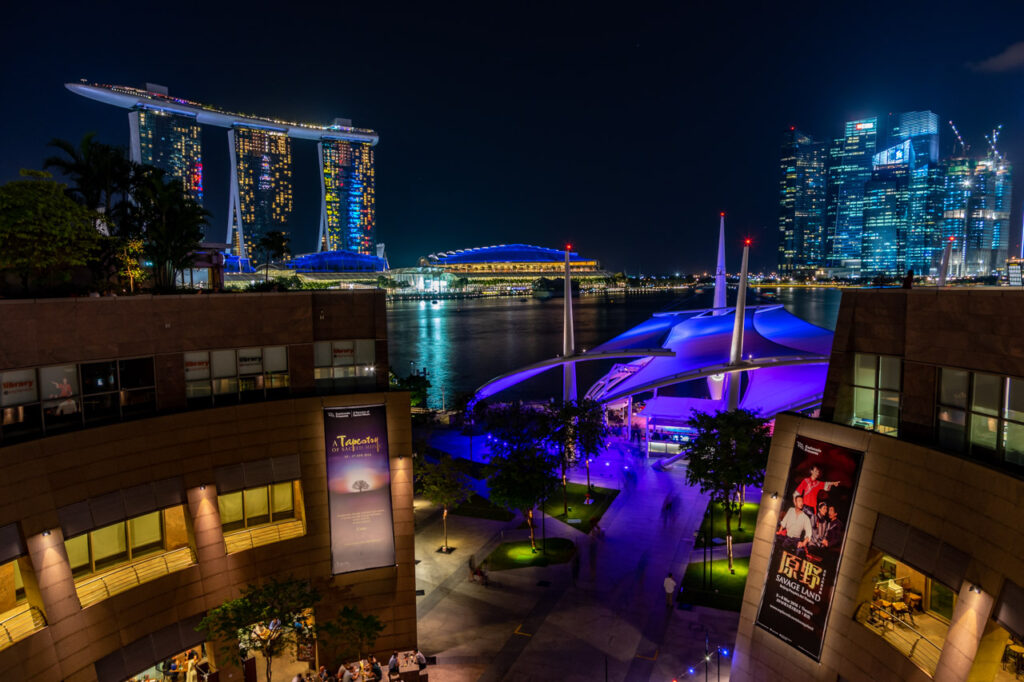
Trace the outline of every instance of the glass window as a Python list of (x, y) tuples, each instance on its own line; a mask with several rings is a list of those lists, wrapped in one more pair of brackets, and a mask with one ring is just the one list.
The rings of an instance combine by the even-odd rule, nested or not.
[(286, 482), (271, 485), (272, 509), (272, 515), (274, 521), (294, 517), (293, 482)]
[(900, 358), (885, 356), (879, 356), (879, 377), (878, 388), (894, 391), (900, 391), (901, 387), (901, 369), (902, 363)]
[(38, 402), (38, 387), (35, 369), (0, 372), (0, 407), (8, 407)]
[(859, 386), (876, 387), (876, 367), (878, 355), (855, 354), (855, 363), (854, 384)]
[(200, 352), (190, 352), (184, 354), (185, 377), (186, 381), (193, 381), (206, 379), (210, 379), (210, 354), (205, 351)]
[(210, 353), (211, 359), (212, 378), (237, 377), (236, 358), (235, 350), (217, 350)]
[(118, 364), (120, 385), (121, 389), (133, 389), (153, 387), (155, 383), (154, 366), (153, 358), (138, 358), (127, 360), (120, 360)]
[(951, 621), (955, 599), (955, 593), (951, 589), (936, 581), (930, 580), (928, 611), (936, 614), (947, 621)]
[(161, 512), (157, 511), (143, 516), (133, 518), (128, 521), (128, 528), (132, 552), (132, 556), (136, 557), (146, 553), (158, 552), (163, 550), (163, 528)]
[(994, 454), (997, 449), (997, 442), (998, 418), (974, 413), (971, 417), (970, 436), (972, 453), (979, 454)]
[(853, 390), (854, 406), (852, 425), (864, 428), (871, 429), (874, 427), (875, 391), (871, 389), (855, 387)]
[(987, 415), (998, 415), (1000, 410), (1001, 393), (1003, 378), (995, 375), (975, 373), (973, 377), (974, 381), (974, 388), (971, 411)]
[(940, 403), (947, 406), (966, 408), (967, 404), (968, 382), (968, 372), (946, 368), (942, 368), (940, 382)]
[(1024, 380), (1011, 377), (1008, 381), (1005, 404), (1004, 417), (1017, 421), (1024, 422)]
[(89, 541), (89, 535), (85, 534), (65, 540), (65, 546), (73, 576), (77, 577), (80, 575), (87, 574), (92, 572), (90, 556)]
[(335, 366), (349, 366), (354, 364), (354, 342), (350, 340), (348, 341), (336, 341), (332, 342), (332, 364)]
[(964, 448), (966, 417), (966, 413), (961, 410), (943, 407), (939, 409), (938, 422), (938, 434), (940, 446), (951, 450), (960, 450)]
[(270, 522), (270, 516), (268, 494), (268, 487), (251, 488), (244, 491), (244, 501), (247, 526), (263, 524)]
[(358, 365), (371, 365), (375, 364), (375, 341), (372, 339), (358, 340), (354, 342), (355, 346), (354, 351), (354, 362)]
[(120, 564), (128, 561), (128, 548), (124, 521), (92, 531), (90, 532), (92, 556), (96, 572)]
[(288, 372), (287, 354), (286, 347), (283, 346), (279, 347), (269, 347), (263, 349), (263, 362), (264, 370), (269, 373), (284, 372)]
[(876, 430), (883, 433), (894, 433), (898, 430), (899, 424), (900, 394), (896, 392), (886, 391), (878, 391), (878, 422)]
[(263, 370), (262, 350), (259, 348), (244, 348), (237, 351), (237, 359), (238, 375), (243, 376), (248, 375), (261, 374)]
[(45, 429), (54, 431), (81, 425), (81, 413), (80, 409), (77, 370), (74, 365), (40, 368), (39, 373), (40, 393), (44, 399), (42, 403)]
[(314, 342), (314, 363), (315, 367), (330, 367), (332, 364), (331, 355), (332, 357), (331, 342), (328, 341)]
[(96, 423), (116, 421), (120, 418), (120, 398), (119, 393), (105, 393), (97, 395), (86, 395), (83, 399), (83, 410), (84, 418), (87, 423)]
[(220, 495), (218, 495), (218, 504), (220, 513), (221, 523), (224, 531), (236, 530), (245, 526), (243, 506), (242, 492), (236, 492)]
[(81, 364), (82, 393), (86, 395), (100, 393), (108, 393), (119, 389), (117, 378), (117, 364), (113, 361)]

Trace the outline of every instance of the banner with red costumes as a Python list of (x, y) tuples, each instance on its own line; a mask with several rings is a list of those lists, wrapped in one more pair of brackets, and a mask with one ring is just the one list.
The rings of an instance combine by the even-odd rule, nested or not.
[(755, 623), (817, 661), (820, 655), (862, 460), (864, 453), (797, 435), (784, 495), (781, 500), (769, 570)]

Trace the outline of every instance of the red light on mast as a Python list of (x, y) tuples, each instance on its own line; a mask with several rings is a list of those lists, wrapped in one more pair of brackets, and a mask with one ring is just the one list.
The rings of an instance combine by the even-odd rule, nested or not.
[(950, 236), (948, 239), (949, 242), (951, 243), (955, 241), (955, 236)]
[(565, 249), (567, 251), (571, 250), (572, 246), (571, 244), (566, 244)]
[(752, 242), (753, 241), (749, 238), (745, 238), (747, 239), (744, 239), (744, 245), (746, 246), (750, 246)]
[(724, 219), (725, 214), (724, 210), (723, 212), (720, 212), (720, 217), (723, 217)]

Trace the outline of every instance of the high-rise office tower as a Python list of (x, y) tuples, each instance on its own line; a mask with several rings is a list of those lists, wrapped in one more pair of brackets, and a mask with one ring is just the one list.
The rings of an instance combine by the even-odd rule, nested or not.
[(906, 264), (906, 234), (909, 221), (909, 187), (910, 173), (914, 163), (914, 151), (910, 140), (906, 140), (874, 155), (872, 162), (873, 168), (871, 178), (864, 184), (863, 221), (861, 247), (860, 274), (865, 277), (902, 275)]
[(153, 108), (137, 107), (129, 112), (130, 134), (130, 151), (132, 160), (139, 163), (151, 165), (166, 171), (167, 175), (182, 181), (186, 193), (201, 204), (203, 199), (203, 169), (200, 127), (194, 114), (181, 114)]
[(231, 247), (241, 258), (253, 258), (254, 248), (262, 236), (271, 231), (286, 231), (293, 204), (291, 145), (288, 134), (274, 130), (241, 126), (236, 126), (229, 130), (229, 148), (232, 173), (229, 200), (229, 219), (232, 223)]
[(907, 141), (910, 147), (906, 151), (908, 171), (906, 198), (907, 209), (901, 251), (904, 256), (901, 267), (912, 270), (919, 275), (937, 274), (942, 248), (940, 231), (943, 186), (941, 168), (938, 164), (939, 158), (939, 127), (938, 116), (930, 111), (914, 111), (890, 115), (889, 147), (894, 148)]
[(781, 153), (780, 172), (778, 271), (788, 275), (811, 271), (821, 265), (824, 254), (825, 190), (825, 169), (826, 151), (824, 143), (816, 141), (809, 136), (792, 127), (784, 135)]
[(318, 242), (319, 248), (323, 250), (347, 250), (367, 255), (375, 255), (375, 185), (374, 152), (370, 143), (348, 140), (324, 138), (318, 145), (321, 170), (322, 190), (320, 232)]
[(988, 276), (1004, 269), (1009, 246), (1009, 217), (1012, 198), (1012, 166), (999, 153), (990, 153), (986, 158), (975, 159), (964, 156), (951, 158), (945, 162), (945, 187), (943, 219), (943, 237), (955, 239), (950, 268), (952, 274), (963, 277)]
[(872, 176), (872, 157), (876, 151), (878, 129), (876, 117), (846, 122), (843, 137), (834, 140), (829, 152), (828, 186), (827, 191), (827, 216), (828, 260), (831, 265), (843, 268), (853, 275), (859, 274), (860, 266), (864, 202), (864, 185)]

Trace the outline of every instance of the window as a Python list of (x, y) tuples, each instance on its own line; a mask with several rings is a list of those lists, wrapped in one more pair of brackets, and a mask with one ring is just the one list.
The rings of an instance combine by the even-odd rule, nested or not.
[(376, 366), (375, 341), (371, 339), (315, 342), (314, 347), (314, 375), (317, 391), (323, 394), (356, 390), (372, 390), (376, 385)]
[(79, 368), (81, 374), (85, 423), (100, 423), (116, 421), (154, 412), (156, 406), (153, 358), (132, 359), (81, 364)]
[(848, 424), (892, 436), (898, 435), (901, 395), (902, 361), (899, 357), (883, 356), (857, 353), (854, 359), (852, 394), (852, 409)]
[(936, 439), (941, 447), (958, 452), (964, 452), (983, 460), (1006, 463), (1015, 466), (1024, 466), (1024, 380), (1010, 377), (948, 368), (940, 368), (938, 403), (936, 407)]
[(232, 349), (184, 353), (184, 365), (186, 384), (186, 397), (190, 407), (203, 407), (259, 401), (288, 395), (289, 384), (287, 348), (283, 346), (276, 347)]
[(178, 506), (135, 517), (64, 540), (73, 576), (78, 580), (136, 562), (149, 556), (181, 549), (189, 545), (183, 506)]
[(296, 519), (295, 488), (299, 481), (289, 481), (251, 488), (240, 491), (218, 495), (218, 503), (223, 531), (227, 533), (252, 527)]
[(3, 624), (0, 639), (0, 650), (5, 648), (45, 626), (45, 622), (40, 611), (27, 601), (22, 572), (31, 570), (27, 557), (19, 557), (0, 564), (0, 620)]

